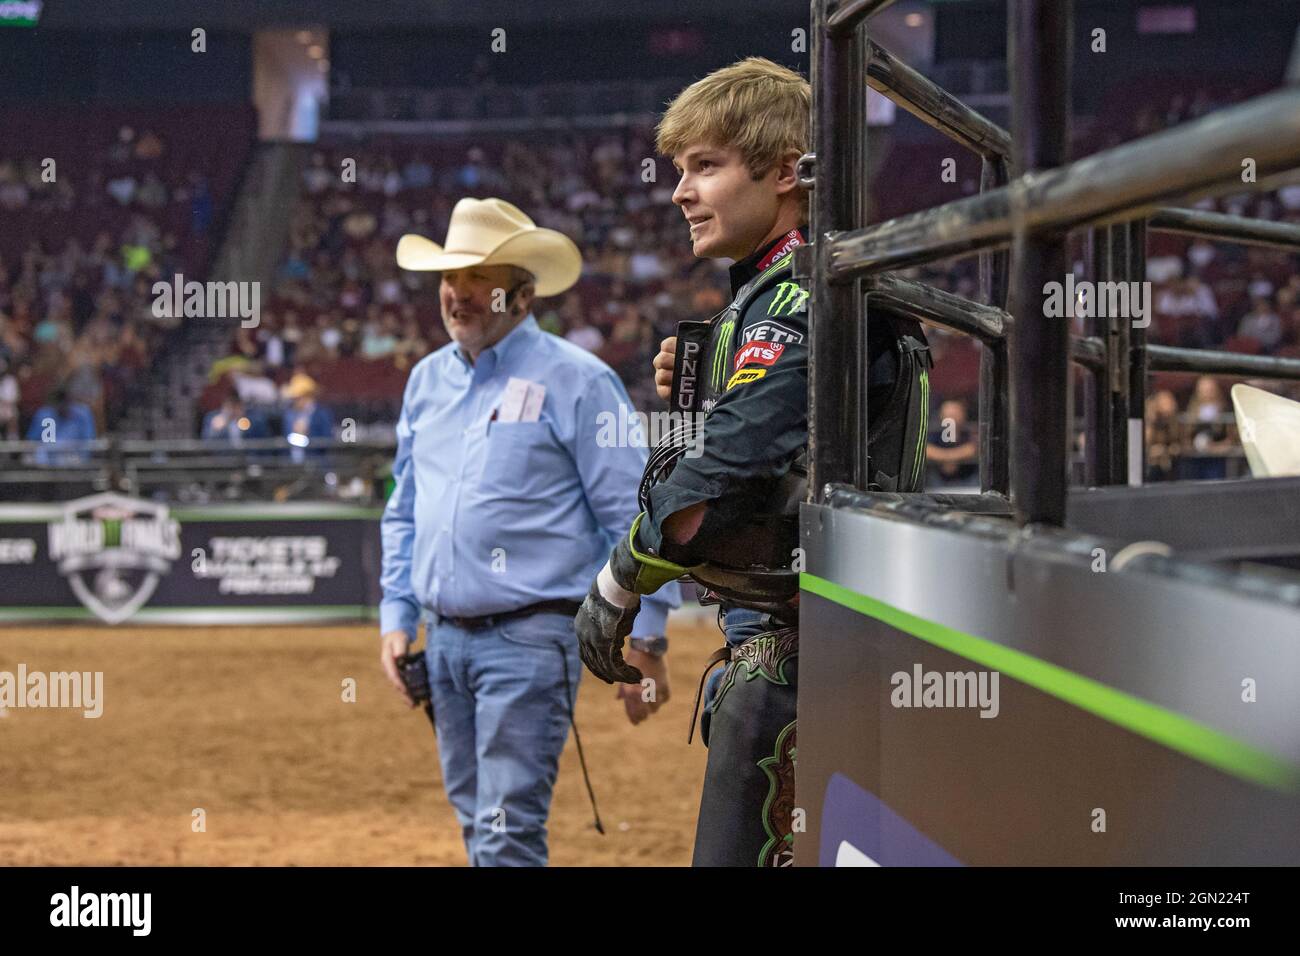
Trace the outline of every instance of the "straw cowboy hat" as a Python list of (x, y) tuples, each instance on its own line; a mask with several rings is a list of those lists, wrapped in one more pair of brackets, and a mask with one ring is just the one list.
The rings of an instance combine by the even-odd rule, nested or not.
[(285, 399), (294, 400), (318, 394), (319, 387), (315, 380), (304, 373), (298, 372), (293, 374), (290, 380), (281, 390), (281, 394)]
[(537, 296), (557, 295), (570, 287), (578, 280), (582, 264), (581, 254), (573, 241), (558, 231), (539, 227), (516, 206), (494, 197), (482, 200), (467, 197), (458, 201), (452, 212), (444, 247), (416, 234), (402, 235), (396, 250), (397, 264), (404, 269), (422, 271), (447, 271), (478, 265), (513, 265), (534, 275)]

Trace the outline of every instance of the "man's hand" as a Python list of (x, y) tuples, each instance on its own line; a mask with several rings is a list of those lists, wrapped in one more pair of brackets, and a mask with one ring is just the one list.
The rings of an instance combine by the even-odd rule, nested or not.
[(644, 675), (640, 684), (619, 683), (616, 692), (616, 699), (622, 700), (629, 722), (635, 725), (643, 721), (669, 699), (670, 693), (666, 657), (662, 656), (657, 657), (633, 648), (626, 655), (627, 663), (636, 668)]
[(408, 706), (416, 706), (408, 694), (397, 667), (397, 660), (406, 654), (410, 642), (406, 633), (401, 630), (395, 630), (382, 635), (381, 642), (380, 662), (386, 677)]
[(655, 373), (656, 392), (660, 398), (666, 401), (670, 398), (673, 378), (677, 337), (673, 336), (662, 340), (660, 350), (652, 362)]
[(607, 683), (622, 682), (639, 685), (642, 675), (640, 671), (626, 663), (622, 651), (626, 637), (630, 632), (640, 607), (639, 600), (629, 608), (619, 608), (602, 598), (597, 582), (593, 582), (592, 586), (575, 618), (575, 626), (581, 659), (591, 673)]

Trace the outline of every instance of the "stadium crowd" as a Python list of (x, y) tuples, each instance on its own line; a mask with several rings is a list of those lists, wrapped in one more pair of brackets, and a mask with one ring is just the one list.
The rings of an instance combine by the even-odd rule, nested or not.
[[(0, 212), (8, 226), (0, 236), (0, 439), (38, 439), (49, 434), (50, 422), (67, 437), (91, 437), (114, 431), (133, 402), (140, 400), (147, 372), (179, 325), (179, 319), (154, 314), (152, 284), (179, 272), (198, 274), (205, 269), (222, 197), (230, 195), (241, 156), (236, 149), (218, 159), (196, 148), (194, 134), (174, 134), (185, 126), (172, 111), (141, 111), (135, 116), (158, 124), (100, 123), (89, 129), (74, 116), (55, 112), (25, 135), (15, 135), (0, 148)], [(230, 128), (238, 130), (248, 111), (235, 109)]]
[[(712, 314), (724, 306), (725, 270), (694, 259), (685, 240), (686, 227), (671, 199), (675, 178), (666, 162), (642, 160), (653, 156), (649, 129), (538, 141), (498, 140), (470, 146), (384, 144), (358, 149), (347, 143), (318, 151), (302, 174), (302, 202), (291, 231), (291, 243), (258, 329), (235, 334), (230, 356), (212, 368), (209, 407), (231, 385), (246, 391), (248, 377), (284, 381), (296, 368), (330, 384), (332, 401), (363, 421), (392, 423), (409, 366), (448, 340), (438, 314), (436, 276), (400, 271), (393, 260), (396, 241), (405, 232), (443, 236), (456, 198), (496, 195), (522, 207), (539, 225), (566, 232), (583, 247), (586, 263), (579, 286), (564, 295), (540, 302), (535, 312), (541, 326), (596, 353), (620, 374), (639, 408), (655, 401), (649, 361), (682, 316)], [(355, 177), (342, 175), (348, 159), (356, 160)]]
[[(348, 416), (381, 432), (392, 427), (407, 373), (419, 358), (448, 341), (438, 313), (436, 275), (400, 271), (393, 260), (396, 241), (405, 232), (442, 236), (456, 198), (495, 195), (519, 205), (540, 224), (573, 236), (585, 253), (583, 279), (566, 295), (538, 302), (535, 312), (542, 327), (598, 354), (620, 374), (638, 408), (657, 408), (649, 361), (682, 317), (707, 317), (725, 306), (726, 267), (691, 255), (681, 214), (670, 202), (676, 174), (653, 150), (650, 127), (427, 142), (381, 139), (322, 143), (303, 171), (290, 241), (256, 329), (234, 328), (229, 352), (211, 367), (194, 428), (232, 396), (274, 418), (287, 406), (283, 391), (295, 373), (321, 385), (336, 420)], [(151, 284), (176, 272), (201, 273), (206, 242), (223, 200), (202, 164), (168, 164), (169, 138), (153, 128), (122, 125), (105, 141), (88, 145), (88, 161), (48, 182), (39, 155), (0, 156), (0, 210), (9, 215), (76, 217), (84, 226), (55, 241), (0, 242), (0, 437), (35, 436), (38, 409), (50, 399), (87, 406), (98, 434), (115, 429), (177, 320), (153, 315)], [(1148, 242), (1153, 311), (1149, 342), (1265, 354), (1300, 355), (1300, 273), (1287, 253), (1152, 232)], [(973, 418), (979, 357), (972, 341), (931, 329), (935, 358), (933, 427), (941, 428), (943, 400), (961, 403), (964, 418)], [(1166, 106), (1129, 110), (1130, 124), (1106, 125), (1075, 146), (1076, 156), (1200, 115), (1244, 93), (1171, 95)], [(1300, 222), (1300, 184), (1278, 190), (1205, 200), (1196, 206), (1251, 217)], [(1151, 392), (1187, 426), (1205, 413), (1195, 397), (1211, 387), (1185, 376), (1157, 376)], [(912, 271), (911, 276), (972, 299), (978, 297), (975, 261), (968, 259)], [(952, 199), (951, 188), (933, 177), (933, 194), (918, 179), (906, 198), (912, 210)], [(916, 166), (918, 154), (900, 152), (897, 162)], [(898, 199), (882, 194), (882, 209)]]

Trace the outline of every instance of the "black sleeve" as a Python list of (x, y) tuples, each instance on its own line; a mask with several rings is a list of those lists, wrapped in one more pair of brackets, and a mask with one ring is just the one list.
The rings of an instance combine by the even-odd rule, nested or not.
[(711, 502), (703, 530), (717, 524), (718, 517), (744, 512), (745, 502), (738, 500), (758, 482), (782, 477), (807, 444), (808, 342), (807, 291), (792, 281), (780, 282), (751, 301), (738, 322), (739, 342), (727, 375), (726, 388), (705, 422), (699, 456), (680, 458), (670, 476), (651, 491), (648, 519), (642, 526), (642, 543), (661, 552), (662, 524), (671, 514), (702, 501)]

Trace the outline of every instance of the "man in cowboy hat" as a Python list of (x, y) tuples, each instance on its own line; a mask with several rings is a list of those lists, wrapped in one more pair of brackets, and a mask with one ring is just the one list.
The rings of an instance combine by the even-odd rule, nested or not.
[(332, 438), (334, 422), (331, 413), (318, 402), (319, 387), (315, 380), (305, 373), (295, 372), (280, 392), (288, 404), (283, 416), (283, 435), (292, 445), (290, 454), (293, 461), (300, 462), (306, 460), (307, 448), (313, 440)]
[[(410, 234), (398, 243), (397, 260), (402, 268), (441, 272), (441, 313), (452, 342), (421, 360), (410, 373), (400, 416), (393, 488), (382, 522), (381, 663), (393, 687), (409, 701), (397, 665), (425, 617), (427, 666), (445, 787), (461, 824), (470, 865), (542, 865), (547, 861), (546, 818), (581, 669), (572, 621), (588, 583), (614, 541), (626, 535), (646, 454), (643, 441), (610, 448), (601, 426), (631, 416), (630, 399), (614, 371), (586, 351), (541, 330), (531, 312), (534, 297), (558, 295), (578, 281), (582, 257), (573, 242), (558, 232), (538, 227), (521, 210), (503, 200), (464, 198), (454, 207), (444, 246)], [(617, 694), (634, 725), (667, 700), (665, 618), (679, 599), (674, 585), (643, 610), (628, 655), (649, 679)]]

